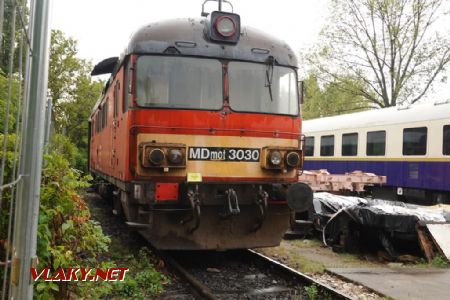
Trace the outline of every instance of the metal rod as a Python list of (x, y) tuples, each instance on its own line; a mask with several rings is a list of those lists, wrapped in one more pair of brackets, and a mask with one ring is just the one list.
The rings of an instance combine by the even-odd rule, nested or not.
[(222, 11), (222, 0), (218, 0), (218, 11)]
[(13, 253), (11, 279), (12, 277), (12, 299), (32, 300), (33, 296), (33, 285), (30, 273), (30, 269), (36, 261), (36, 248), (40, 193), (40, 188), (42, 165), (45, 115), (45, 103), (47, 94), (48, 80), (49, 45), (50, 41), (49, 34), (49, 18), (50, 0), (32, 1), (31, 28), (31, 36), (33, 54), (28, 69), (26, 91), (26, 103), (23, 107), (23, 115), (27, 120), (23, 127), (19, 173), (24, 175), (17, 188), (17, 205), (15, 213), (14, 226)]
[(21, 179), (22, 177), (22, 175), (19, 175), (19, 177), (13, 181), (7, 184), (0, 186), (0, 190), (3, 190), (14, 187)]
[(3, 31), (4, 13), (4, 0), (0, 0), (0, 55), (2, 51)]
[[(19, 51), (18, 80), (18, 91), (16, 109), (16, 123), (15, 134), (14, 151), (12, 173), (12, 179), (16, 178), (17, 170), (18, 156), (19, 138), (19, 130), (21, 126), (21, 116), (20, 112), (22, 99), (22, 79), (23, 71), (22, 73), (23, 63), (23, 42), (24, 38), (23, 35), (27, 33), (22, 29), (20, 37), (19, 46)], [(12, 245), (12, 226), (16, 195), (16, 188), (14, 185), (11, 190), (10, 206), (9, 211), (9, 216), (7, 234), (7, 241), (8, 245)], [(2, 296), (2, 300), (5, 300), (7, 293), (7, 286), (9, 282), (9, 264), (5, 264), (4, 269), (4, 275), (2, 289), (4, 293)], [(10, 260), (10, 248), (12, 247), (7, 247), (6, 250), (5, 257), (7, 261)], [(17, 179), (21, 178), (20, 174)]]
[[(12, 91), (13, 71), (14, 61), (15, 39), (15, 35), (16, 9), (16, 5), (14, 1), (12, 9), (11, 30), (10, 50), (9, 54), (8, 77), (8, 87), (6, 105), (6, 109), (4, 121), (3, 144), (2, 151), (3, 155), (1, 160), (0, 173), (0, 186), (2, 186), (4, 182), (5, 169), (7, 153), (7, 144), (9, 129), (10, 112), (11, 104)], [(3, 193), (0, 188), (0, 210), (2, 207)]]
[(52, 98), (50, 94), (47, 97), (46, 113), (45, 128), (45, 133), (44, 146), (47, 146), (50, 141), (52, 113)]
[[(32, 48), (31, 47), (31, 43), (30, 36), (28, 33), (28, 27), (26, 24), (24, 17), (23, 11), (25, 11), (26, 4), (26, 0), (25, 1), (22, 7), (17, 4), (17, 0), (15, 0), (17, 7), (17, 11), (22, 28), (26, 34), (25, 36), (28, 47)], [(32, 50), (30, 48), (30, 50), (32, 54)]]

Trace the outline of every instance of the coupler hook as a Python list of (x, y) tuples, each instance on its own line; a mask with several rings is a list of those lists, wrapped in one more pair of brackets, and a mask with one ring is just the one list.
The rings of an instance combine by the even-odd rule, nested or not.
[(226, 191), (227, 199), (227, 215), (236, 215), (240, 214), (240, 209), (239, 207), (237, 195), (234, 189), (231, 188)]
[(198, 189), (198, 185), (196, 185), (195, 188), (195, 193), (191, 188), (188, 192), (187, 196), (192, 210), (192, 217), (188, 221), (194, 220), (194, 226), (188, 231), (191, 233), (198, 229), (198, 228), (200, 224), (200, 217), (201, 213), (200, 208), (200, 202)]
[(259, 186), (259, 190), (256, 197), (255, 202), (258, 207), (260, 215), (258, 219), (257, 223), (254, 229), (254, 231), (256, 231), (260, 229), (266, 217), (267, 209), (267, 204), (268, 194), (267, 192), (263, 190), (262, 186)]

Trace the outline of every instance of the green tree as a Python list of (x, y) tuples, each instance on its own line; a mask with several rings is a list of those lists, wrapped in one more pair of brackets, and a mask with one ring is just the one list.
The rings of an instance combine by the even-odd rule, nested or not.
[(62, 103), (74, 101), (75, 99), (75, 92), (77, 85), (77, 81), (79, 77), (88, 72), (87, 70), (88, 66), (86, 62), (77, 57), (77, 43), (74, 39), (66, 37), (62, 31), (58, 30), (52, 30), (51, 35), (50, 57), (49, 74), (48, 87), (51, 93), (53, 108), (53, 118), (57, 131), (59, 131), (66, 125), (65, 114), (61, 107)]
[(61, 103), (60, 108), (64, 115), (64, 126), (66, 136), (78, 147), (78, 153), (75, 158), (75, 166), (79, 169), (85, 171), (87, 170), (88, 152), (88, 140), (89, 136), (88, 129), (88, 120), (92, 108), (102, 91), (104, 83), (96, 81), (92, 81), (89, 75), (84, 74), (84, 75), (78, 77), (75, 90), (74, 91), (74, 100)]
[(98, 81), (92, 81), (90, 74), (92, 65), (86, 61), (77, 57), (78, 50), (76, 40), (66, 37), (63, 32), (53, 29), (51, 37), (50, 62), (49, 73), (49, 88), (51, 93), (53, 108), (53, 117), (54, 127), (56, 132), (64, 132), (71, 142), (77, 146), (78, 152), (73, 163), (78, 169), (86, 170), (87, 158), (88, 132), (88, 119), (93, 106), (101, 94), (103, 83)]
[(370, 103), (363, 97), (359, 95), (354, 95), (351, 91), (362, 85), (361, 83), (348, 78), (344, 81), (338, 82), (337, 81), (329, 82), (320, 87), (318, 77), (314, 74), (310, 74), (308, 78), (304, 81), (305, 87), (305, 102), (301, 109), (303, 109), (302, 116), (304, 120), (335, 115), (369, 109)]
[(395, 106), (396, 104), (417, 102), (431, 89), (434, 82), (438, 79), (445, 80), (443, 72), (450, 61), (450, 43), (448, 34), (438, 31), (439, 25), (449, 21), (446, 12), (449, 0), (333, 0), (332, 12), (329, 24), (322, 32), (322, 42), (309, 58), (309, 62), (323, 75), (338, 83), (349, 77), (365, 83), (354, 87), (350, 91), (355, 95), (362, 96), (372, 103), (379, 107)]

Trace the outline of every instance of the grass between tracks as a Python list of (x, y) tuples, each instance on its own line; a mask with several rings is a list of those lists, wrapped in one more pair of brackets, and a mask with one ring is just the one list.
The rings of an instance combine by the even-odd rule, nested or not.
[(258, 249), (258, 251), (264, 254), (274, 258), (304, 273), (321, 273), (325, 271), (325, 264), (309, 259), (302, 255), (297, 252), (291, 251), (289, 249), (282, 247), (274, 247), (270, 248)]
[(283, 240), (279, 247), (266, 248), (258, 249), (259, 252), (274, 258), (304, 273), (311, 274), (323, 273), (326, 268), (339, 267), (370, 267), (379, 266), (379, 264), (370, 257), (362, 257), (357, 255), (345, 253), (336, 253), (324, 246), (320, 240), (315, 239), (305, 240)]

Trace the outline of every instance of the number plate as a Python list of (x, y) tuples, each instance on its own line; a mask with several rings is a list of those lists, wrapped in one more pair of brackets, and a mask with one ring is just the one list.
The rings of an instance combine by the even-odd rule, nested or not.
[(188, 154), (188, 160), (206, 160), (217, 161), (252, 162), (259, 162), (260, 158), (260, 149), (254, 148), (233, 148), (211, 147), (189, 147)]

